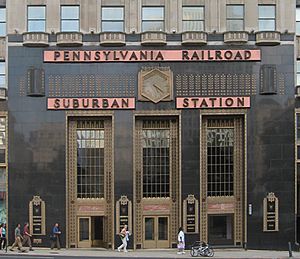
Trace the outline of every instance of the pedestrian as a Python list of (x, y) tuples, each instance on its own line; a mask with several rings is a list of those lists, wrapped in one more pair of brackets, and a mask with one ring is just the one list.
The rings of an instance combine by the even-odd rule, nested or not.
[(31, 240), (32, 236), (29, 232), (29, 224), (30, 223), (26, 222), (23, 229), (23, 238), (22, 245), (25, 246), (28, 244), (30, 252), (31, 251), (35, 251), (32, 248), (32, 244)]
[(22, 239), (20, 227), (20, 226), (19, 222), (16, 226), (14, 234), (15, 234), (15, 241), (10, 249), (10, 251), (14, 251), (14, 247), (18, 246), (18, 249), (22, 252), (26, 252), (26, 249), (23, 248), (22, 243)]
[(6, 250), (5, 249), (7, 248), (6, 235), (6, 224), (4, 223), (2, 223), (0, 227), (0, 249)]
[(177, 254), (185, 254), (184, 250), (185, 248), (185, 235), (183, 231), (183, 229), (181, 226), (178, 231), (178, 246), (177, 244), (178, 250)]
[(61, 232), (59, 228), (59, 224), (57, 223), (56, 222), (52, 230), (51, 239), (51, 249), (54, 249), (55, 245), (59, 251), (60, 247), (60, 238)]
[(121, 231), (119, 235), (121, 239), (122, 243), (118, 248), (119, 253), (123, 247), (123, 249), (124, 252), (128, 252), (127, 249), (127, 241), (129, 241), (129, 237), (130, 233), (127, 229), (127, 225), (124, 225), (124, 226)]

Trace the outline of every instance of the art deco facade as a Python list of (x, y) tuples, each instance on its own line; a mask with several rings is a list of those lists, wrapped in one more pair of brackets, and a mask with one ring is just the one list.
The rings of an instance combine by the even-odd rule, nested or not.
[(203, 240), (215, 245), (253, 248), (284, 249), (288, 241), (294, 243), (298, 237), (297, 228), (296, 156), (295, 117), (298, 123), (297, 95), (295, 98), (295, 65), (299, 47), (295, 44), (296, 16), (296, 2), (291, 0), (103, 0), (12, 0), (0, 2), (0, 28), (7, 28), (0, 40), (0, 81), (1, 85), (0, 126), (1, 221), (7, 221), (11, 229), (17, 222), (29, 221), (36, 245), (47, 246), (51, 226), (56, 222), (61, 223), (63, 244), (69, 247), (99, 247), (116, 248), (119, 241), (118, 234), (121, 226), (126, 223), (133, 234), (130, 243), (131, 248), (168, 248), (176, 246), (177, 230), (183, 225), (188, 245), (197, 240)]

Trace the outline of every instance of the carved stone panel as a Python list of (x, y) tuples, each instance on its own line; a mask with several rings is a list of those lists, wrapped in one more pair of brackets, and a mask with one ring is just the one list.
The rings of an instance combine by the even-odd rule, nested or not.
[(151, 101), (155, 103), (162, 101), (169, 101), (173, 100), (173, 74), (169, 68), (145, 68), (139, 72), (139, 101)]

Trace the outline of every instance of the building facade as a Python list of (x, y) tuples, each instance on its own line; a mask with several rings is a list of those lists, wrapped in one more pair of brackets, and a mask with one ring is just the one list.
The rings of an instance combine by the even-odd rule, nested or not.
[(200, 239), (214, 245), (271, 249), (284, 249), (289, 241), (293, 243), (297, 241), (297, 191), (295, 150), (295, 57), (297, 53), (295, 46), (295, 0), (263, 0), (180, 0), (176, 1), (156, 0), (88, 0), (11, 0), (0, 2), (6, 14), (7, 37), (3, 37), (3, 56), (4, 72), (0, 76), (3, 81), (0, 120), (2, 141), (0, 148), (1, 180), (3, 178), (2, 221), (7, 221), (11, 229), (16, 223), (29, 221), (36, 245), (47, 246), (52, 225), (59, 221), (63, 233), (62, 242), (67, 247), (98, 247), (115, 248), (119, 243), (118, 234), (122, 225), (127, 224), (132, 234), (130, 248), (176, 248), (178, 227), (183, 226), (188, 244)]

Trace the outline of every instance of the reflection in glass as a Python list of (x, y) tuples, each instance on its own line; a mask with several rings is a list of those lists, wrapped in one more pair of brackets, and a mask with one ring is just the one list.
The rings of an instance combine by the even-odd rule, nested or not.
[(227, 18), (238, 18), (243, 19), (244, 15), (244, 6), (242, 5), (227, 5)]
[(274, 31), (275, 29), (275, 20), (260, 20), (259, 23), (259, 30), (262, 31)]
[(158, 220), (158, 240), (168, 240), (168, 218), (166, 217), (159, 217)]
[(259, 19), (264, 18), (273, 18), (274, 20), (275, 16), (275, 5), (259, 5)]
[(124, 8), (122, 7), (102, 7), (102, 20), (114, 20), (118, 21), (119, 20), (123, 20), (124, 18)]
[(124, 30), (124, 8), (122, 7), (102, 7), (102, 31), (105, 32), (123, 32)]
[(79, 221), (79, 241), (84, 241), (89, 240), (89, 218), (80, 218)]
[(145, 240), (154, 240), (154, 218), (145, 218)]
[(164, 7), (143, 7), (142, 12), (142, 31), (164, 31)]
[(242, 5), (228, 5), (226, 6), (227, 14), (227, 30), (230, 31), (240, 31), (244, 30), (244, 6)]
[(152, 21), (159, 20), (164, 20), (164, 8), (162, 7), (143, 7), (142, 14), (142, 19), (145, 20), (154, 20)]
[(6, 8), (0, 8), (0, 37), (6, 36)]
[(28, 28), (26, 29), (30, 32), (45, 32), (46, 18), (46, 7), (44, 6), (28, 6), (27, 25)]
[(259, 30), (262, 31), (273, 31), (276, 29), (276, 25), (275, 20), (276, 22), (275, 15), (275, 5), (259, 5)]
[(183, 22), (183, 31), (204, 31), (204, 7), (200, 6), (196, 7), (184, 7), (182, 8)]
[(61, 31), (66, 32), (75, 32), (79, 31), (79, 6), (62, 6), (61, 9)]
[(299, 35), (300, 35), (300, 9), (298, 6), (296, 9), (296, 34)]

